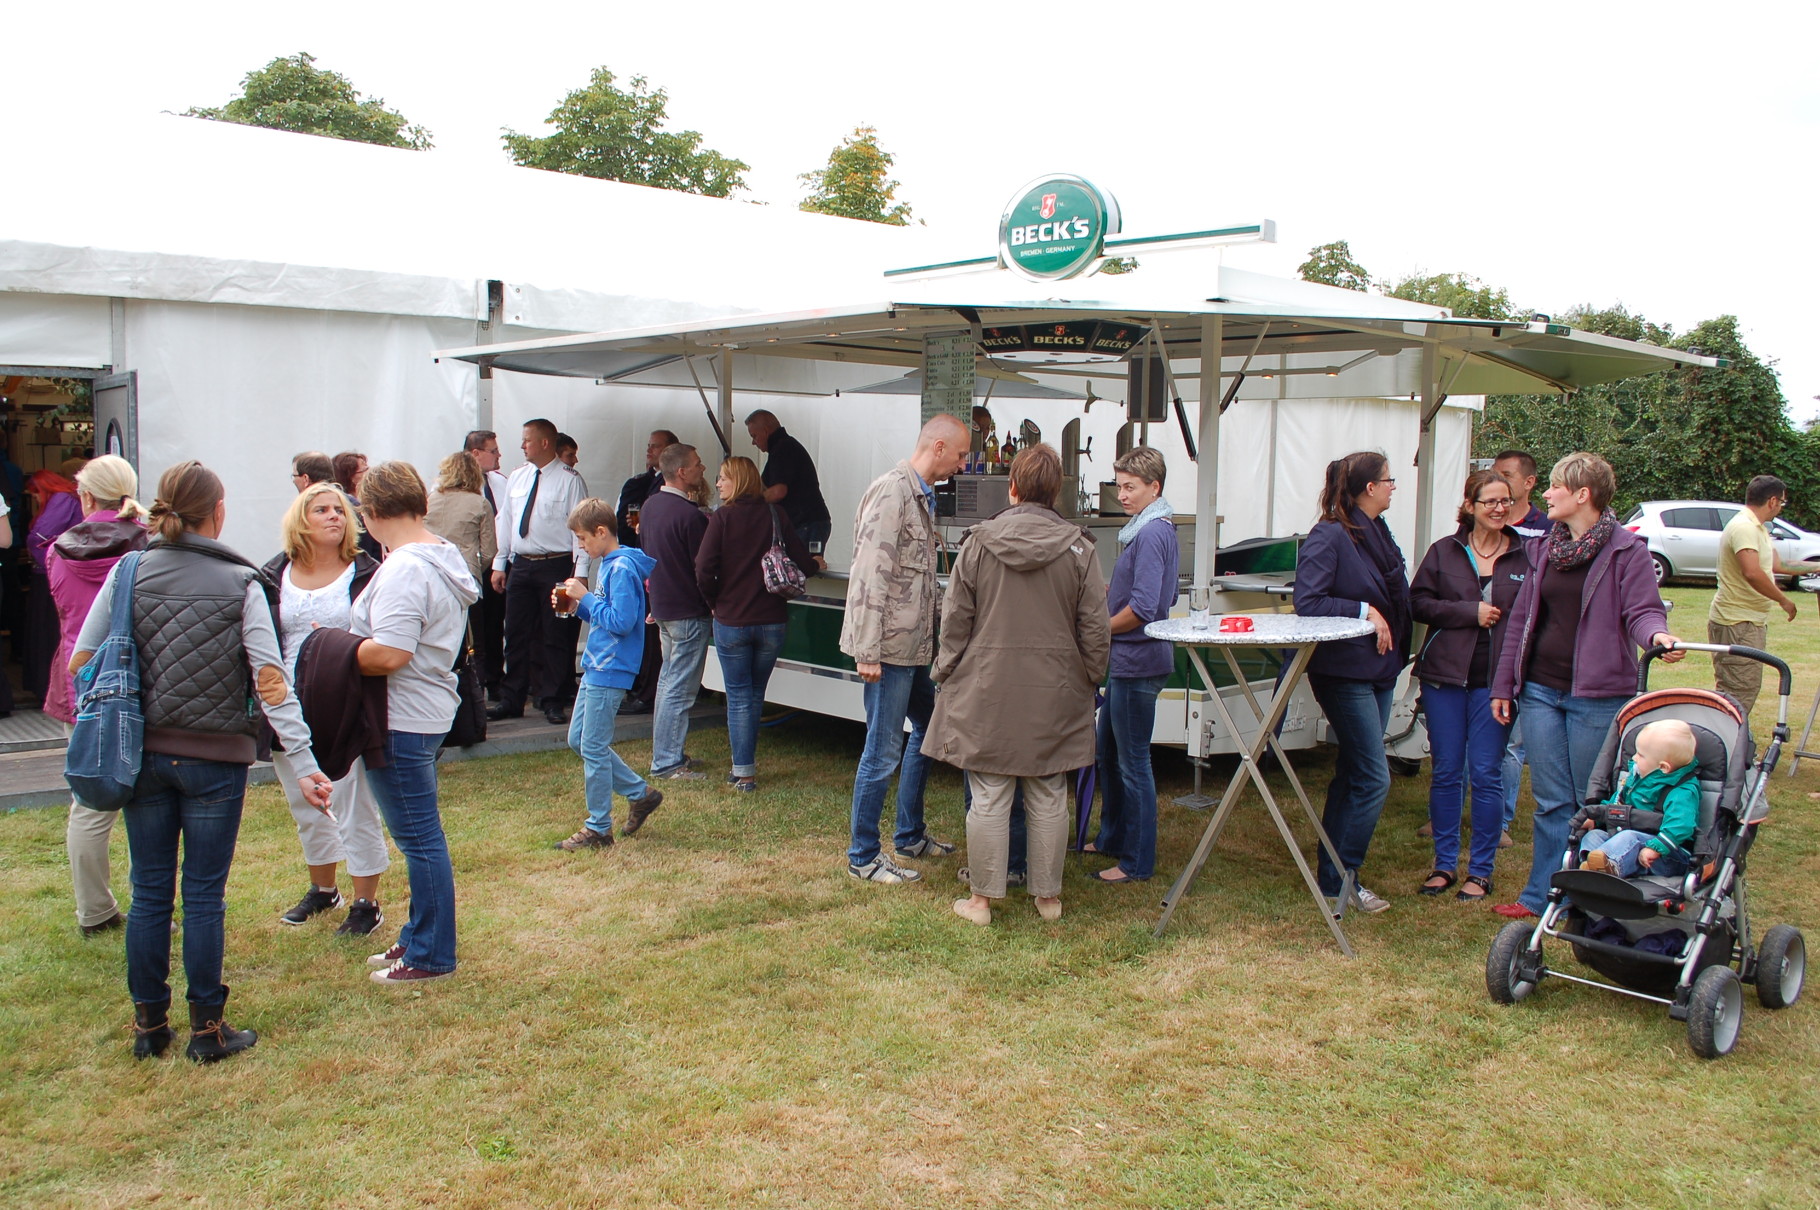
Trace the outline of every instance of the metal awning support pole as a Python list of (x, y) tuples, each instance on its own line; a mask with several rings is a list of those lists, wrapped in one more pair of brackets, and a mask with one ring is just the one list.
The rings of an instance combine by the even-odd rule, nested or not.
[(722, 348), (720, 358), (718, 390), (719, 419), (722, 438), (730, 453), (733, 434), (733, 351), (729, 348)]
[(1411, 567), (1420, 562), (1431, 540), (1436, 486), (1434, 482), (1436, 426), (1442, 396), (1439, 378), (1440, 361), (1437, 347), (1429, 343), (1422, 348), (1422, 385), (1419, 439), (1416, 461), (1417, 471), (1417, 496), (1415, 533), (1410, 537)]
[(1195, 556), (1192, 584), (1199, 586), (1212, 584), (1219, 537), (1217, 512), (1220, 444), (1220, 407), (1224, 315), (1214, 314), (1202, 317), (1200, 349), (1200, 408), (1198, 442)]

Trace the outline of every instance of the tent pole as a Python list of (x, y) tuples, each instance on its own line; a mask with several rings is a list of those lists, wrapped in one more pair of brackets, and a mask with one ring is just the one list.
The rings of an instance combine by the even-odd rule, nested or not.
[(719, 414), (721, 430), (730, 456), (733, 437), (733, 386), (732, 382), (733, 362), (733, 352), (730, 348), (722, 347), (720, 355), (718, 394)]
[(1211, 585), (1215, 574), (1215, 556), (1219, 541), (1219, 524), (1217, 511), (1220, 456), (1220, 413), (1223, 336), (1223, 314), (1211, 314), (1202, 317), (1200, 348), (1200, 407), (1195, 515), (1196, 527), (1193, 584), (1199, 586)]
[(1434, 526), (1435, 484), (1436, 421), (1442, 396), (1439, 380), (1439, 355), (1436, 347), (1429, 343), (1422, 348), (1422, 386), (1418, 450), (1416, 455), (1417, 493), (1415, 533), (1410, 536), (1411, 567), (1419, 563), (1432, 539)]

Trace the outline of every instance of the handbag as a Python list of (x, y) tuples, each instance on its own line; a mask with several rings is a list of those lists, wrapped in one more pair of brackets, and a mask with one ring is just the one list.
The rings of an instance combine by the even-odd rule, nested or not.
[(760, 560), (766, 592), (788, 599), (795, 599), (806, 594), (807, 577), (787, 552), (783, 543), (779, 514), (776, 504), (770, 505), (773, 534), (773, 541)]
[(126, 554), (115, 568), (108, 636), (76, 677), (79, 693), (75, 708), (75, 722), (66, 752), (65, 777), (76, 800), (95, 810), (117, 811), (131, 802), (142, 762), (144, 730), (137, 651), (132, 632), (133, 587), (141, 552)]
[(477, 669), (471, 658), (471, 625), (466, 628), (451, 670), (457, 681), (458, 705), (449, 731), (443, 740), (442, 747), (455, 746), (465, 748), (484, 742), (487, 736), (486, 700)]

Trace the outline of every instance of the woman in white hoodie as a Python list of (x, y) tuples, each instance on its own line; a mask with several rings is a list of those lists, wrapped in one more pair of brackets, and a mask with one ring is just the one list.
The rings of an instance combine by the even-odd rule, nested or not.
[(368, 770), (368, 780), (394, 841), (406, 858), (411, 889), (410, 917), (394, 946), (369, 958), (375, 983), (405, 987), (453, 975), (456, 965), (455, 897), (452, 868), (438, 808), (436, 758), (459, 705), (457, 682), (451, 670), (465, 632), (466, 612), (480, 594), (461, 551), (426, 528), (427, 492), (422, 479), (408, 462), (387, 462), (371, 468), (361, 482), (363, 521), (390, 554), (352, 609), (351, 632), (362, 639), (357, 658), (362, 674), (387, 676), (387, 766)]

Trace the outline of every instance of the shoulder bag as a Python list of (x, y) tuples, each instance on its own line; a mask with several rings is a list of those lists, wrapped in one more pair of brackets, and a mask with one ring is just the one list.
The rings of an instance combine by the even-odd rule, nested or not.
[(79, 693), (75, 708), (76, 720), (66, 752), (65, 777), (76, 799), (94, 810), (115, 811), (131, 803), (142, 760), (144, 727), (136, 646), (132, 632), (133, 588), (140, 552), (126, 554), (115, 569), (108, 637), (76, 676)]
[(766, 592), (788, 599), (802, 597), (806, 591), (806, 575), (788, 554), (783, 541), (779, 512), (775, 504), (770, 504), (773, 535), (773, 541), (760, 560)]

